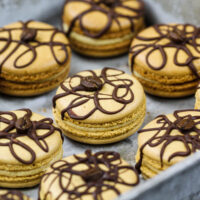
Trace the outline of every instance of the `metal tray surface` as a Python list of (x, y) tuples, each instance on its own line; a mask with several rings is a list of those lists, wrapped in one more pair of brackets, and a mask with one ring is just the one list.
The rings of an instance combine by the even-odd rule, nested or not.
[(65, 0), (55, 0), (57, 1), (49, 0), (0, 0), (0, 26), (3, 26), (16, 21), (20, 20), (24, 21), (32, 19), (37, 20), (48, 21), (52, 18), (55, 18), (62, 10), (62, 4), (63, 6)]
[[(62, 8), (64, 4), (65, 0), (55, 0), (57, 1), (49, 0), (0, 0), (0, 26), (3, 26), (17, 20), (23, 20), (23, 21), (32, 19), (36, 20), (49, 21), (61, 16)], [(188, 0), (144, 0), (146, 9), (148, 16), (148, 20), (152, 23), (172, 23), (176, 22), (183, 23), (192, 23), (200, 26), (200, 19), (199, 15), (200, 5), (200, 0), (194, 0), (190, 1)]]
[[(139, 186), (138, 186), (120, 198), (126, 200), (132, 199), (149, 200), (153, 199), (158, 200), (162, 199), (181, 200), (185, 197), (195, 194), (200, 190), (199, 186), (198, 188), (192, 187), (198, 183), (194, 180), (199, 177), (198, 169), (200, 169), (200, 165), (197, 165), (200, 161), (196, 155), (185, 162), (182, 162), (174, 166), (165, 172), (162, 173), (154, 179), (145, 181), (141, 179)], [(135, 134), (130, 137), (120, 142), (108, 145), (102, 145), (98, 146), (82, 144), (65, 138), (63, 146), (64, 150), (64, 157), (73, 154), (82, 152), (89, 148), (94, 151), (105, 150), (113, 150), (119, 152), (123, 158), (133, 165), (135, 164), (134, 159), (137, 148), (137, 134)], [(52, 98), (55, 94), (56, 90), (41, 96), (25, 98), (13, 97), (0, 94), (0, 110), (13, 110), (27, 107), (38, 113), (48, 117), (53, 117), (52, 112)], [(176, 109), (185, 109), (194, 107), (194, 96), (182, 99), (166, 99), (158, 98), (148, 95), (147, 96), (147, 108), (146, 117), (143, 125), (144, 125), (154, 119), (157, 115), (171, 113)], [(105, 67), (115, 67), (130, 73), (127, 64), (128, 55), (126, 55), (115, 58), (107, 59), (89, 59), (73, 53), (71, 67), (70, 76), (80, 71), (88, 69), (96, 69)], [(23, 191), (34, 199), (37, 199), (38, 191), (38, 187), (31, 189), (24, 189)], [(177, 188), (183, 190), (183, 195), (176, 195)], [(190, 168), (195, 170), (191, 172)], [(200, 180), (198, 180), (199, 184), (200, 186)], [(187, 177), (191, 174), (190, 178)]]

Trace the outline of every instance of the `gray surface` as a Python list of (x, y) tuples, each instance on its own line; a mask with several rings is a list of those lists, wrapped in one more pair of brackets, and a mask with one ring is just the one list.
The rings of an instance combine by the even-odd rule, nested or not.
[(157, 23), (192, 23), (196, 25), (200, 25), (200, 19), (199, 15), (200, 5), (200, 0), (143, 0), (146, 4), (147, 11), (149, 16), (150, 16), (152, 22)]
[[(65, 0), (0, 0), (0, 26), (2, 26), (17, 20), (27, 20), (32, 19), (46, 21), (51, 21), (58, 17), (58, 15), (61, 15), (62, 7)], [(189, 23), (193, 23), (200, 26), (200, 19), (199, 15), (200, 5), (200, 0), (143, 0), (146, 5), (148, 16), (148, 20), (155, 23), (163, 23), (176, 22), (185, 23), (185, 22)]]
[(10, 23), (20, 20), (24, 21), (32, 19), (37, 20), (48, 21), (58, 17), (62, 10), (62, 4), (63, 6), (65, 0), (0, 0), (0, 26), (3, 26)]
[[(184, 161), (174, 166), (152, 179), (147, 181), (142, 181), (138, 186), (128, 193), (122, 196), (121, 200), (132, 200), (130, 199), (141, 200), (200, 200), (200, 182), (199, 175), (200, 165), (199, 152)], [(33, 19), (47, 21), (57, 25), (61, 21), (58, 17), (61, 12), (61, 8), (64, 0), (58, 0), (54, 1), (50, 0), (0, 0), (0, 26), (19, 20), (24, 20)], [(194, 0), (190, 1), (186, 0), (144, 0), (147, 6), (148, 16), (148, 20), (158, 23), (169, 22), (188, 22), (200, 25), (199, 11), (200, 9), (200, 0)], [(84, 151), (85, 149), (90, 148), (95, 151), (104, 149), (107, 150), (115, 150), (119, 152), (123, 158), (132, 164), (134, 164), (134, 158), (137, 147), (137, 136), (136, 134), (123, 141), (112, 145), (93, 146), (77, 143), (65, 138), (64, 146), (64, 156), (65, 156)], [(45, 116), (52, 117), (51, 109), (52, 105), (51, 99), (55, 92), (55, 90), (47, 94), (41, 96), (29, 98), (16, 98), (0, 95), (0, 104), (1, 110), (12, 110), (24, 107), (30, 108), (35, 112), (39, 113)], [(193, 108), (194, 102), (194, 97), (191, 97), (183, 99), (171, 100), (156, 98), (151, 96), (147, 96), (147, 112), (144, 124), (148, 123), (150, 121), (156, 116), (163, 113), (167, 114), (172, 112), (176, 109)], [(71, 70), (70, 74), (72, 75), (79, 71), (86, 69), (90, 69), (101, 68), (105, 66), (117, 67), (128, 71), (126, 66), (127, 62), (127, 55), (121, 57), (110, 59), (88, 59), (74, 54), (72, 58)], [(33, 189), (24, 190), (25, 193), (37, 200), (37, 186)]]

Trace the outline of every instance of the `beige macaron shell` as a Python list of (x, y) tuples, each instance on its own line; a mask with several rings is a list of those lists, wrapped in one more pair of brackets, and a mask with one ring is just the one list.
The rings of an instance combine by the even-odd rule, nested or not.
[[(167, 165), (172, 165), (184, 159), (185, 159), (185, 157), (177, 156), (173, 158), (170, 162), (168, 160), (170, 156), (174, 153), (179, 152), (185, 152), (186, 150), (186, 148), (183, 142), (175, 141), (174, 141), (170, 143), (165, 150), (163, 157), (163, 163)], [(160, 157), (161, 149), (163, 145), (163, 143), (157, 146), (151, 147), (148, 145), (145, 146), (143, 150), (143, 154), (148, 157), (152, 159), (160, 162)], [(156, 131), (146, 131), (142, 133), (139, 133), (138, 138), (138, 147), (141, 148), (143, 144), (147, 142), (150, 139), (156, 134)], [(159, 128), (163, 125), (161, 124), (156, 123), (157, 119), (155, 119), (144, 127), (143, 129)], [(180, 112), (182, 113), (178, 115), (181, 116), (186, 116), (184, 115), (190, 114), (193, 116), (199, 116), (199, 114), (200, 112), (189, 111), (191, 112)], [(176, 129), (175, 129), (169, 134), (172, 135), (183, 135), (181, 132)], [(167, 115), (166, 115), (170, 121), (174, 122), (176, 120), (174, 116), (171, 114)], [(160, 132), (159, 135), (163, 135), (165, 132), (164, 130)], [(195, 125), (199, 128), (200, 128), (200, 125), (199, 124)]]
[[(52, 200), (57, 199), (57, 198), (62, 191), (59, 184), (59, 179), (57, 179), (52, 185), (51, 183), (56, 176), (57, 178), (56, 173), (54, 174), (50, 174), (50, 176), (46, 179), (45, 175), (41, 182), (40, 192), (40, 196), (41, 200)], [(131, 170), (126, 170), (128, 171), (120, 171), (120, 174), (121, 173), (119, 177), (129, 183), (137, 183), (137, 176), (135, 172)], [(68, 188), (72, 191), (73, 187), (78, 186), (84, 183), (83, 179), (79, 176), (74, 175), (72, 179), (72, 183), (70, 188)], [(118, 196), (112, 190), (108, 190), (102, 194), (103, 199), (107, 199), (112, 200), (116, 198)], [(120, 184), (116, 184), (115, 186), (120, 192), (121, 193), (125, 192), (131, 189), (132, 188), (131, 186), (127, 186)], [(76, 198), (76, 200), (93, 200), (94, 198), (93, 196), (89, 195), (85, 195), (80, 198)], [(77, 161), (74, 156), (70, 156), (68, 157), (63, 159), (64, 160), (70, 163), (77, 162)], [(80, 164), (75, 167), (76, 170), (86, 170), (89, 168), (84, 164)], [(69, 183), (69, 179), (64, 177), (62, 179), (62, 183), (63, 185), (67, 185)], [(64, 194), (58, 199), (60, 200), (64, 200), (68, 199), (68, 195)], [(63, 165), (62, 159), (62, 161), (58, 161), (56, 165), (54, 163), (54, 167), (57, 167)], [(122, 163), (121, 162), (120, 166), (126, 165), (130, 165), (125, 161), (121, 159)], [(47, 169), (46, 174), (50, 173), (53, 171), (51, 167)], [(101, 168), (105, 170), (107, 170), (106, 166), (101, 164)], [(84, 158), (85, 157), (84, 153), (77, 156), (79, 156)], [(111, 183), (107, 182), (108, 185), (113, 185), (112, 181)], [(46, 196), (46, 198), (43, 197)]]
[[(49, 45), (43, 45), (36, 48), (37, 55), (34, 61), (29, 66), (22, 68), (18, 68), (14, 67), (14, 61), (24, 52), (29, 49), (22, 44), (3, 65), (2, 68), (2, 73), (13, 73), (18, 75), (20, 74), (24, 75), (29, 74), (34, 74), (57, 70), (60, 66), (57, 63), (52, 53)], [(49, 43), (50, 42), (53, 30), (43, 31), (37, 30), (36, 40), (43, 42)], [(33, 21), (28, 24), (28, 28), (45, 29), (54, 29), (54, 27), (50, 25), (40, 22)], [(24, 65), (30, 62), (34, 55), (30, 52), (28, 52), (19, 59), (17, 63), (19, 66)], [(55, 53), (56, 57), (59, 61), (63, 61), (66, 57), (65, 51), (61, 50), (61, 46), (54, 46), (53, 49)], [(58, 42), (68, 44), (68, 40), (63, 33), (58, 32), (55, 36), (53, 40), (54, 42)], [(0, 54), (0, 64), (16, 46), (16, 43), (12, 42), (5, 52)], [(11, 32), (13, 40), (19, 40), (23, 30), (14, 30)], [(19, 22), (17, 22), (4, 27), (4, 28), (8, 29), (19, 28), (23, 25)], [(0, 32), (0, 37), (4, 37), (8, 38), (8, 32)], [(0, 51), (5, 46), (6, 42), (0, 41)], [(68, 53), (70, 57), (70, 51), (68, 48)], [(30, 42), (33, 44), (35, 42)]]
[[(144, 102), (145, 96), (143, 89), (141, 85), (135, 78), (130, 75), (126, 74), (121, 74), (123, 75), (118, 76), (118, 78), (123, 79), (128, 79), (133, 81), (133, 85), (130, 88), (132, 91), (134, 95), (134, 99), (132, 103), (127, 104), (123, 110), (115, 114), (106, 114), (97, 110), (89, 117), (87, 119), (83, 120), (85, 123), (101, 123), (108, 122), (120, 119), (132, 113)], [(124, 105), (117, 102), (113, 99), (111, 100), (101, 100), (100, 103), (103, 108), (108, 111), (114, 111), (118, 110)], [(78, 113), (78, 115), (84, 115), (91, 111), (94, 107), (94, 101), (93, 99), (80, 106), (73, 109), (73, 112)], [(56, 108), (60, 112), (66, 108), (76, 96), (74, 95), (69, 95), (61, 98), (56, 101)], [(107, 84), (106, 83), (102, 89), (101, 89), (100, 93), (112, 95), (113, 89), (113, 87)], [(75, 86), (80, 84), (80, 80), (81, 79), (77, 78), (71, 83)], [(77, 73), (83, 76), (92, 75), (84, 70), (83, 72)], [(60, 86), (57, 92), (57, 95), (63, 93), (63, 91), (61, 87)], [(100, 75), (101, 71), (102, 70), (94, 70), (94, 72), (98, 75)], [(124, 95), (125, 90), (120, 88), (118, 92), (119, 92)], [(116, 72), (116, 70), (109, 70), (109, 74), (117, 73)], [(64, 85), (68, 87), (68, 82), (69, 78), (65, 81)], [(130, 98), (130, 93), (127, 97), (127, 99)], [(91, 95), (95, 94), (90, 92)], [(79, 92), (82, 94), (85, 92)], [(68, 117), (67, 113), (65, 117)], [(88, 91), (87, 94), (89, 94)]]
[[(54, 131), (56, 132), (44, 139), (44, 140), (48, 145), (49, 151), (47, 152), (43, 151), (33, 140), (26, 136), (16, 138), (18, 140), (31, 147), (35, 153), (36, 157), (34, 163), (39, 162), (41, 161), (49, 158), (49, 156), (55, 153), (59, 150), (62, 145), (62, 141), (59, 131)], [(13, 156), (8, 146), (0, 146), (0, 152), (1, 150), (0, 158), (0, 162), (3, 163), (15, 165), (19, 165), (20, 162)], [(17, 145), (13, 145), (15, 151), (20, 158), (24, 160), (29, 160), (30, 158), (30, 154), (26, 150), (21, 147)], [(33, 112), (31, 119), (33, 121), (38, 121), (42, 119), (44, 119), (44, 117), (38, 114), (34, 113)], [(19, 118), (24, 116), (25, 112), (23, 111), (13, 111), (17, 116)], [(37, 130), (38, 135), (42, 135), (46, 133), (48, 131), (39, 129)], [(4, 122), (0, 122), (0, 130), (2, 130), (7, 126)], [(1, 143), (5, 142), (9, 142), (9, 140), (5, 139), (0, 139)], [(8, 119), (12, 118), (8, 115), (1, 115)]]
[[(85, 28), (92, 31), (100, 31), (107, 25), (108, 21), (108, 17), (103, 13), (99, 11), (94, 11), (89, 13), (83, 17), (83, 23)], [(70, 24), (73, 19), (77, 16), (91, 7), (88, 3), (76, 1), (72, 1), (65, 5), (64, 11), (64, 15), (63, 20), (68, 24)], [(121, 27), (121, 29), (125, 29), (130, 28), (131, 25), (129, 20), (126, 18), (119, 17), (118, 19), (120, 24), (120, 28), (116, 21), (113, 21), (113, 22), (110, 29), (108, 30), (111, 32), (119, 31)], [(130, 1), (125, 1), (124, 0), (123, 5), (131, 8), (138, 9), (142, 6), (142, 3), (137, 0), (132, 0)], [(137, 13), (124, 8), (118, 7), (116, 7), (115, 11), (119, 14), (131, 16), (135, 16), (138, 14)], [(136, 26), (138, 25), (137, 23), (138, 19), (134, 19), (134, 25)], [(99, 21), (98, 22), (98, 23), (95, 22)]]
[[(135, 65), (142, 67), (148, 71), (150, 71), (160, 75), (174, 76), (179, 75), (183, 75), (192, 74), (192, 72), (188, 66), (177, 66), (174, 62), (174, 58), (177, 48), (173, 48), (169, 47), (171, 48), (164, 48), (165, 51), (167, 56), (167, 61), (165, 67), (160, 70), (154, 70), (149, 67), (146, 61), (146, 59), (148, 52), (153, 48), (147, 48), (149, 49), (143, 51), (136, 56), (134, 62)], [(163, 59), (161, 54), (159, 50), (154, 51), (149, 58), (150, 62), (153, 66), (160, 66), (162, 63)], [(149, 27), (138, 34), (138, 36), (148, 38), (153, 38), (159, 36), (160, 36), (154, 29), (153, 27)], [(146, 45), (154, 43), (157, 40), (147, 41), (140, 40), (136, 38), (137, 39), (134, 39), (131, 45), (132, 48), (136, 45), (142, 45), (142, 44)], [(188, 56), (182, 51), (180, 51), (178, 55), (178, 61), (183, 63), (184, 61), (185, 63), (188, 58)], [(189, 49), (193, 56), (195, 56), (200, 57), (200, 53), (195, 50), (193, 46), (186, 44), (187, 48)], [(193, 63), (198, 71), (200, 71), (200, 59), (197, 59), (193, 61)], [(165, 38), (158, 43), (157, 44), (163, 45), (169, 42), (169, 39)], [(195, 29), (191, 26), (189, 27), (188, 27), (187, 31), (191, 31)], [(141, 47), (136, 47), (138, 48), (134, 48), (134, 51), (138, 51)], [(131, 63), (132, 54), (130, 54), (130, 61)], [(197, 39), (196, 42), (199, 43), (200, 39)], [(179, 25), (179, 26), (181, 30), (182, 25)]]

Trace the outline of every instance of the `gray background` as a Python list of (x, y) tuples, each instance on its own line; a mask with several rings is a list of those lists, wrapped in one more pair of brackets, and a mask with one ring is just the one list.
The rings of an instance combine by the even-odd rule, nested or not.
[[(0, 26), (5, 25), (14, 21), (20, 20), (24, 20), (33, 19), (45, 21), (57, 21), (59, 16), (61, 15), (62, 7), (64, 0), (0, 0)], [(156, 23), (169, 22), (182, 22), (193, 23), (200, 26), (200, 0), (145, 0), (148, 16), (148, 20), (150, 16), (152, 22)]]

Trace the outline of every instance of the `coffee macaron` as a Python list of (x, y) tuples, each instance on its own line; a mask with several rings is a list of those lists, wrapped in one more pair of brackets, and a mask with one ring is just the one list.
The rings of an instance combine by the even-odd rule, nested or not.
[(89, 150), (86, 150), (84, 154), (70, 156), (56, 162), (51, 165), (47, 170), (41, 181), (39, 193), (39, 199), (42, 200), (62, 200), (66, 199), (71, 200), (99, 200), (97, 199), (106, 200), (114, 200), (119, 195), (131, 189), (139, 183), (139, 178), (137, 173), (135, 169), (120, 157), (119, 153), (115, 152), (108, 151), (104, 151), (93, 153)]
[(137, 131), (142, 124), (145, 116), (146, 106), (146, 100), (144, 92), (140, 83), (130, 75), (120, 70), (111, 68), (102, 68), (104, 69), (82, 71), (65, 80), (58, 89), (56, 94), (53, 99), (53, 114), (58, 125), (66, 136), (74, 140), (85, 143), (94, 144), (103, 144), (116, 142), (128, 137)]
[(71, 52), (68, 40), (63, 32), (52, 26), (42, 22), (28, 21), (26, 22), (17, 22), (0, 28), (0, 92), (6, 94), (17, 96), (27, 96), (38, 95), (50, 91), (59, 85), (66, 77), (69, 71)]
[(130, 50), (129, 59), (130, 67), (134, 76), (143, 84), (145, 91), (153, 95), (162, 97), (173, 98), (181, 97), (191, 95), (195, 93), (199, 78), (200, 78), (200, 34), (199, 30), (196, 26), (189, 24), (158, 24), (141, 31), (133, 41)]
[(161, 115), (157, 117), (143, 128), (143, 129), (139, 131), (138, 140), (138, 149), (136, 157), (136, 169), (141, 172), (145, 179), (151, 178), (175, 164), (183, 160), (195, 152), (200, 150), (200, 110), (194, 110), (178, 110), (171, 114), (165, 115)]
[(20, 188), (31, 187), (39, 184), (41, 176), (43, 175), (45, 170), (54, 162), (62, 158), (63, 151), (62, 148), (62, 142), (61, 131), (53, 125), (53, 120), (49, 118), (46, 118), (38, 114), (34, 113), (29, 109), (23, 109), (9, 112), (3, 111), (0, 112), (0, 153), (0, 187), (15, 188)]
[(66, 0), (65, 7), (64, 5), (62, 18), (63, 24), (63, 29), (66, 33), (69, 38), (71, 45), (73, 49), (81, 54), (94, 57), (107, 57), (119, 55), (129, 51), (128, 50), (132, 39), (144, 26), (144, 6), (142, 1), (138, 0), (71, 0)]
[(3, 200), (31, 200), (31, 198), (30, 198), (22, 193), (22, 192), (15, 190), (0, 190), (0, 199)]

